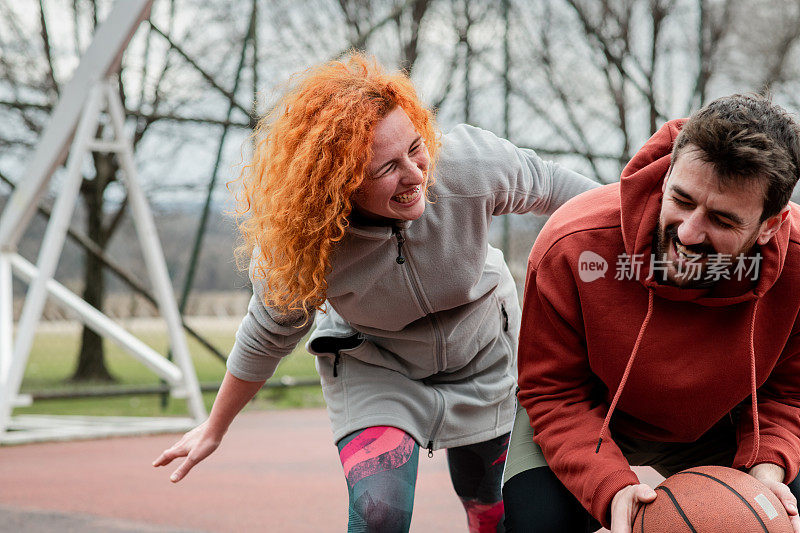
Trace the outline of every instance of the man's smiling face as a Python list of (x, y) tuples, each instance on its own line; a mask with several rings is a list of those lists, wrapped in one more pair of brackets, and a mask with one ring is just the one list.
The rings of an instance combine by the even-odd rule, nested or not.
[[(748, 255), (756, 244), (766, 244), (776, 231), (782, 221), (781, 213), (762, 222), (765, 181), (752, 180), (722, 185), (713, 165), (702, 159), (702, 152), (692, 145), (688, 145), (681, 151), (663, 184), (663, 196), (655, 243), (656, 259), (667, 259), (666, 282), (681, 287), (689, 288), (704, 285), (710, 254), (721, 254), (734, 260), (739, 254)], [(685, 268), (690, 261), (699, 265), (699, 272)]]

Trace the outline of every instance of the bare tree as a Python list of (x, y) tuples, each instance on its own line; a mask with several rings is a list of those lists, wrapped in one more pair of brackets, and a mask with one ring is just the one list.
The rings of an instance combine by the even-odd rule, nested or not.
[[(527, 129), (512, 128), (524, 142), (545, 154), (566, 158), (603, 183), (617, 180), (620, 170), (638, 148), (665, 120), (684, 116), (712, 97), (733, 91), (759, 90), (767, 84), (774, 93), (777, 87), (796, 87), (800, 79), (794, 66), (800, 16), (796, 2), (755, 2), (700, 0), (542, 0), (534, 2), (512, 2), (511, 8), (516, 28), (511, 49), (513, 67), (506, 73), (494, 67), (499, 81), (507, 77), (514, 100), (518, 102)], [(753, 56), (761, 58), (758, 69), (741, 65), (748, 54), (751, 65)], [(780, 89), (788, 101), (797, 92)]]
[(719, 52), (722, 42), (732, 28), (731, 19), (736, 2), (725, 2), (715, 9), (708, 0), (697, 0), (698, 20), (697, 42), (696, 47), (698, 69), (693, 93), (688, 102), (687, 113), (703, 104), (707, 99), (707, 87), (712, 75), (717, 71), (721, 57)]
[[(210, 42), (206, 36), (194, 37), (190, 28), (176, 37), (176, 0), (167, 0), (156, 4), (151, 28), (145, 25), (142, 52), (129, 52), (124, 56), (119, 78), (119, 91), (123, 103), (135, 120), (133, 140), (135, 146), (147, 139), (153, 125), (163, 122), (203, 125), (208, 120), (191, 115), (197, 109), (192, 103), (199, 91), (183, 91), (187, 69), (206, 83), (203, 90), (220, 93), (242, 111), (245, 120), (233, 121), (230, 116), (223, 122), (242, 128), (251, 126), (249, 96), (243, 105), (224, 87), (228, 82), (223, 60), (209, 67), (202, 65), (183, 48), (218, 48), (215, 54), (201, 57), (220, 57), (220, 41)], [(24, 21), (8, 2), (0, 4), (0, 13), (9, 15), (0, 29), (1, 49), (11, 51), (0, 56), (4, 77), (2, 84), (13, 97), (0, 102), (0, 113), (16, 115), (16, 122), (35, 135), (43, 128), (48, 112), (55, 104), (62, 83), (68, 78), (68, 72), (61, 73), (56, 57), (69, 56), (77, 60), (110, 3), (93, 0), (73, 3), (66, 12), (73, 31), (53, 33), (51, 19), (59, 18), (60, 29), (65, 28), (64, 10), (40, 0), (37, 15), (38, 31), (32, 34), (23, 30)], [(125, 213), (126, 199), (109, 204), (109, 191), (117, 186), (119, 165), (114, 154), (92, 153), (92, 171), (87, 170), (80, 190), (86, 214), (85, 232), (102, 253), (106, 250)], [(78, 361), (72, 380), (113, 380), (105, 364), (102, 337), (84, 327)], [(95, 254), (85, 253), (83, 299), (102, 310), (105, 291), (103, 263)], [(14, 128), (4, 129), (0, 135), (7, 144), (21, 144)], [(192, 13), (199, 18), (213, 19), (217, 14), (210, 8)], [(227, 33), (242, 36), (244, 32), (226, 19)], [(106, 124), (100, 123), (95, 136), (102, 138)], [(22, 44), (16, 51), (6, 43)], [(166, 142), (181, 145), (179, 137)]]
[[(224, 168), (226, 136), (243, 139), (256, 118), (270, 109), (291, 73), (357, 48), (373, 53), (384, 63), (408, 70), (445, 128), (464, 120), (483, 126), (604, 182), (617, 181), (622, 167), (663, 121), (685, 115), (713, 97), (728, 93), (765, 90), (792, 110), (800, 109), (800, 5), (794, 0), (510, 0), (499, 2), (450, 0), (156, 0), (151, 25), (144, 25), (124, 58), (119, 89), (133, 126), (135, 144), (150, 156), (138, 159), (147, 175), (177, 174), (182, 152), (197, 153), (196, 144), (205, 147), (208, 168)], [(110, 6), (110, 0), (74, 0), (70, 2), (0, 0), (0, 131), (1, 165), (22, 160), (33, 146), (80, 52), (89, 44), (93, 28)], [(87, 214), (86, 231), (103, 250), (112, 241), (126, 212), (115, 157), (96, 153), (81, 190)], [(80, 365), (74, 376), (107, 378), (100, 339), (85, 331)], [(99, 308), (105, 291), (99, 262), (87, 257), (84, 297)], [(153, 181), (149, 190), (178, 186), (176, 178)], [(248, 32), (251, 13), (258, 11), (259, 23)], [(196, 176), (183, 182), (199, 189)], [(249, 34), (249, 53), (241, 44)], [(217, 187), (210, 183), (208, 201)]]
[(800, 76), (800, 4), (790, 0), (738, 2), (728, 9), (728, 16), (736, 30), (725, 43), (725, 52), (728, 59), (725, 65), (720, 65), (728, 77), (736, 83), (769, 93), (796, 108), (799, 101), (797, 97), (797, 81)]

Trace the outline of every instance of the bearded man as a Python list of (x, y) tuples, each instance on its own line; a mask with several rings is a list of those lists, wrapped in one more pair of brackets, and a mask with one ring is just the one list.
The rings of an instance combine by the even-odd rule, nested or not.
[(629, 532), (637, 508), (656, 497), (654, 490), (641, 483), (629, 465), (650, 465), (665, 476), (696, 465), (721, 465), (745, 470), (769, 486), (786, 507), (796, 533), (800, 533), (797, 503), (800, 448), (800, 208), (789, 201), (800, 170), (800, 137), (797, 124), (786, 112), (763, 97), (736, 95), (714, 101), (687, 119), (667, 122), (623, 169), (621, 182), (589, 191), (568, 202), (553, 215), (537, 239), (529, 258), (519, 349), (519, 406), (505, 473), (504, 493), (507, 531), (595, 531), (601, 524), (616, 533)]

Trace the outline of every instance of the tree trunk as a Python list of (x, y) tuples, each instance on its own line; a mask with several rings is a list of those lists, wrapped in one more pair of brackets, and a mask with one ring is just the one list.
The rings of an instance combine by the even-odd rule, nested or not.
[[(96, 175), (94, 180), (84, 182), (81, 190), (87, 209), (87, 235), (105, 251), (108, 240), (103, 228), (103, 194), (107, 184), (113, 179), (115, 168), (110, 156), (104, 154), (94, 156)], [(105, 365), (103, 338), (84, 325), (78, 363), (71, 381), (116, 381)], [(86, 250), (85, 255), (85, 284), (82, 298), (95, 308), (102, 310), (105, 291), (103, 267), (102, 262)]]

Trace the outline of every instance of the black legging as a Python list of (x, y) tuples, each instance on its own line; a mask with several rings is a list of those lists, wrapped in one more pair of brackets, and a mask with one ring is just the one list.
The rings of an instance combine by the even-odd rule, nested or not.
[[(505, 504), (505, 525), (507, 533), (591, 533), (602, 527), (584, 508), (579, 502), (560, 482), (548, 467), (541, 467), (522, 472), (507, 480), (503, 488), (503, 497)], [(789, 484), (790, 491), (800, 500), (800, 475)]]

